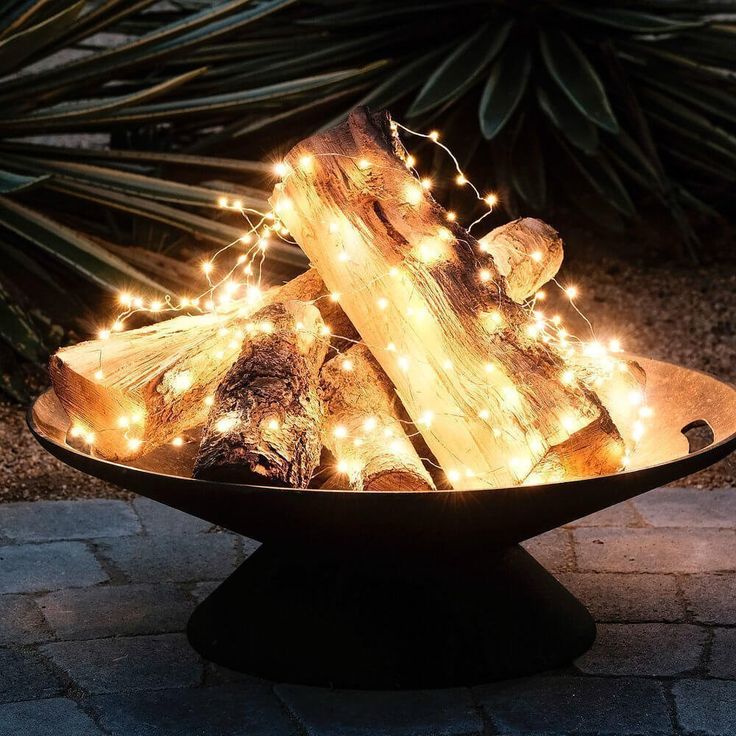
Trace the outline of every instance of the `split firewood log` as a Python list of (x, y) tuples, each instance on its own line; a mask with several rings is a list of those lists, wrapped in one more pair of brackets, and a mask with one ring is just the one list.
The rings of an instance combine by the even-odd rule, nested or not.
[[(552, 448), (559, 448), (557, 461), (563, 469), (581, 464), (572, 455), (585, 454), (586, 474), (612, 472), (620, 466), (624, 449), (622, 440), (597, 396), (583, 385), (562, 383), (565, 362), (530, 332), (530, 316), (509, 296), (503, 274), (469, 233), (452, 221), (405, 166), (406, 155), (387, 114), (372, 114), (360, 107), (334, 129), (317, 134), (295, 146), (285, 159), (287, 174), (275, 190), (271, 203), (331, 290), (341, 292), (341, 306), (394, 385), (406, 409), (457, 489), (510, 485), (523, 481)], [(586, 429), (584, 451), (569, 439)]]
[(253, 315), (254, 332), (243, 344), (242, 351), (218, 387), (194, 467), (193, 477), (237, 482), (252, 480), (254, 473), (295, 487), (306, 487), (319, 460), (322, 445), (320, 435), (323, 416), (323, 405), (318, 393), (319, 373), (328, 349), (328, 341), (322, 333), (323, 321), (318, 308), (305, 302), (290, 301), (265, 307)]
[(496, 228), (478, 240), (480, 248), (491, 255), (497, 270), (506, 279), (506, 294), (516, 302), (521, 303), (536, 293), (541, 287), (555, 276), (561, 266), (563, 258), (562, 241), (556, 230), (540, 220), (533, 218), (519, 218)]
[(358, 344), (324, 364), (322, 369), (320, 392), (327, 409), (322, 431), (322, 442), (336, 458), (338, 472), (348, 479), (351, 489), (362, 491), (383, 491), (387, 490), (416, 491), (434, 490), (434, 484), (412, 444), (398, 415), (400, 411), (398, 398), (389, 379), (363, 344)]
[(190, 428), (205, 423), (215, 390), (239, 354), (254, 312), (266, 305), (289, 300), (317, 301), (326, 321), (337, 334), (357, 337), (338, 305), (332, 301), (319, 275), (311, 269), (283, 286), (272, 288), (255, 300), (239, 299), (213, 313), (181, 316), (144, 327), (123, 332), (112, 332), (107, 339), (90, 340), (58, 351), (50, 360), (49, 371), (55, 392), (74, 424), (95, 435), (95, 452), (110, 459), (124, 459), (138, 456), (176, 437)]

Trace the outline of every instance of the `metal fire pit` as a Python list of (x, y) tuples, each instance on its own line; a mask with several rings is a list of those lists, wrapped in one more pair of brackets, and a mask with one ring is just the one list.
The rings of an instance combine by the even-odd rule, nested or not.
[[(586, 650), (595, 639), (595, 625), (586, 608), (519, 546), (519, 542), (699, 470), (724, 457), (736, 447), (736, 389), (709, 376), (663, 362), (639, 358), (648, 375), (647, 399), (656, 414), (625, 473), (543, 485), (483, 490), (414, 493), (284, 489), (271, 486), (202, 481), (189, 478), (195, 448), (162, 448), (127, 466), (88, 455), (65, 444), (69, 420), (51, 390), (37, 399), (29, 414), (29, 427), (43, 447), (72, 467), (263, 542), (260, 548), (195, 610), (188, 624), (189, 641), (204, 657), (234, 669), (276, 680), (308, 684), (366, 688), (435, 687), (469, 684), (523, 675), (567, 664)], [(685, 432), (696, 426), (709, 426), (714, 439), (707, 447), (691, 452)]]

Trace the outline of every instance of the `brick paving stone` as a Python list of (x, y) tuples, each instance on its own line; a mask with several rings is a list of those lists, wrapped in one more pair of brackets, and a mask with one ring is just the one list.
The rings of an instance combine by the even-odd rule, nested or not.
[(736, 731), (736, 682), (713, 680), (681, 680), (672, 686), (678, 720), (685, 733), (712, 736), (732, 736)]
[(559, 734), (595, 734), (599, 736), (630, 736), (634, 734), (646, 734), (650, 736), (673, 733), (662, 685), (654, 680), (627, 678), (604, 678), (556, 676), (540, 676), (483, 686), (475, 689), (476, 698), (495, 726), (496, 732), (509, 736), (527, 736)]
[(171, 584), (139, 584), (133, 585), (98, 586), (91, 588), (62, 590), (39, 597), (37, 601), (46, 619), (58, 638), (64, 640), (100, 638), (110, 636), (137, 635), (183, 631), (193, 607), (188, 595)]
[(209, 522), (166, 505), (145, 497), (136, 497), (132, 504), (146, 530), (152, 534), (181, 534), (205, 532), (214, 526)]
[(52, 637), (40, 610), (31, 597), (18, 595), (2, 595), (0, 599), (0, 645), (12, 644), (21, 645), (47, 640)]
[(86, 545), (80, 542), (53, 542), (42, 544), (28, 544), (0, 547), (0, 594), (7, 593), (41, 592), (68, 587), (87, 586), (106, 581), (108, 577)]
[(643, 526), (642, 519), (634, 507), (631, 501), (625, 501), (589, 515), (571, 523), (570, 527), (591, 526)]
[(132, 582), (150, 582), (193, 581), (221, 579), (230, 574), (236, 566), (235, 536), (225, 533), (209, 533), (205, 534), (142, 536), (100, 540), (99, 551), (126, 574)]
[(719, 574), (682, 576), (680, 583), (687, 603), (687, 607), (696, 621), (707, 623), (728, 624), (736, 624), (736, 574), (730, 573)]
[(732, 530), (710, 529), (600, 528), (581, 528), (573, 530), (578, 569), (604, 572), (708, 572), (736, 570), (736, 533)]
[(0, 536), (19, 542), (31, 542), (79, 539), (95, 537), (123, 536), (138, 533), (142, 528), (130, 505), (122, 501), (105, 499), (89, 499), (72, 501), (44, 501), (0, 504)]
[(196, 686), (201, 680), (203, 671), (201, 662), (182, 634), (165, 634), (163, 635), (91, 640), (75, 642), (60, 642), (43, 645), (41, 651), (66, 672), (75, 683), (89, 692), (98, 694), (125, 691), (150, 690)]
[(568, 530), (563, 529), (555, 529), (525, 541), (521, 544), (525, 550), (531, 554), (537, 561), (550, 571), (561, 571), (573, 569), (574, 564), (573, 550)]
[(708, 631), (701, 627), (685, 624), (641, 623), (637, 624), (598, 624), (596, 640), (591, 649), (574, 662), (578, 669), (588, 674), (599, 675), (665, 676), (676, 676), (699, 666)]
[(73, 701), (65, 698), (51, 698), (43, 700), (12, 703), (0, 706), (0, 736), (104, 736), (102, 732), (87, 715), (83, 713)]
[(255, 687), (239, 684), (197, 689), (166, 690), (153, 693), (137, 693), (95, 696), (89, 702), (98, 714), (101, 726), (112, 736), (296, 736), (298, 729), (286, 713), (269, 687)]
[(340, 691), (289, 685), (280, 685), (275, 688), (277, 693), (310, 736), (461, 736), (483, 733), (482, 721), (473, 704), (469, 690), (461, 688), (427, 691), (384, 692), (380, 691)]
[(6, 649), (0, 649), (0, 703), (51, 697), (60, 693), (62, 689), (61, 683), (51, 670), (47, 663), (34, 653), (25, 652)]
[(557, 578), (589, 609), (596, 620), (605, 622), (618, 621), (640, 622), (645, 621), (679, 621), (685, 618), (685, 606), (677, 594), (677, 583), (674, 575), (656, 574), (592, 573), (558, 573)]
[(717, 628), (713, 630), (714, 636), (708, 670), (709, 674), (715, 677), (726, 679), (736, 679), (736, 629), (730, 629)]
[(728, 488), (712, 490), (704, 490), (692, 488), (660, 488), (635, 498), (633, 503), (646, 522), (654, 526), (665, 527), (709, 527), (736, 528), (736, 489)]

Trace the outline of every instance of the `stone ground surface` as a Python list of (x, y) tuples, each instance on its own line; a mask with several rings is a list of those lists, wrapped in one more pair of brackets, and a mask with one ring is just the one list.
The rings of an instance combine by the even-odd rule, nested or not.
[(273, 683), (237, 674), (201, 660), (188, 644), (183, 629), (194, 606), (256, 548), (252, 541), (212, 528), (206, 523), (143, 498), (130, 501), (105, 499), (0, 504), (0, 736), (199, 736), (305, 736), (453, 736), (505, 734), (714, 734), (736, 734), (736, 489), (663, 488), (527, 542), (527, 548), (590, 608), (598, 623), (598, 637), (592, 649), (564, 670), (479, 687), (415, 692), (349, 692)]

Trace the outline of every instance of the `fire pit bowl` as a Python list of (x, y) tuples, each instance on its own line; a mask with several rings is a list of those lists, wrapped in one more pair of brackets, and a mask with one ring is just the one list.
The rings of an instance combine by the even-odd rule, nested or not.
[[(541, 485), (482, 490), (415, 493), (285, 489), (271, 486), (204, 481), (189, 478), (194, 449), (165, 447), (129, 465), (107, 461), (74, 449), (65, 442), (70, 421), (51, 390), (37, 398), (28, 415), (30, 429), (43, 447), (70, 466), (262, 542), (261, 547), (193, 612), (188, 628), (189, 642), (205, 657), (231, 668), (272, 679), (306, 684), (364, 688), (437, 687), (475, 683), (523, 675), (567, 664), (587, 649), (595, 639), (595, 625), (587, 609), (520, 547), (519, 542), (709, 466), (736, 448), (736, 389), (707, 375), (660, 361), (638, 358), (648, 375), (647, 401), (655, 413), (648, 432), (635, 450), (629, 470), (612, 475)], [(692, 452), (686, 432), (695, 427), (710, 428), (713, 442)]]

